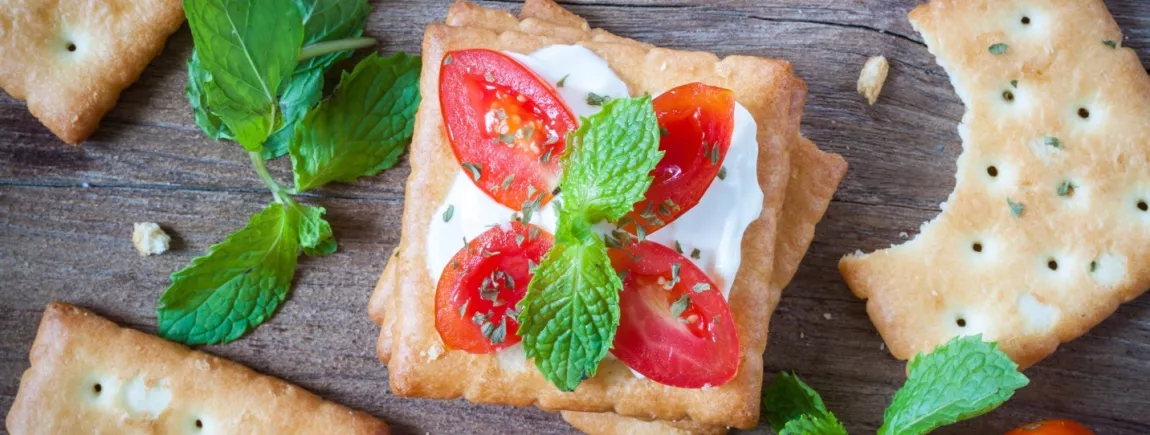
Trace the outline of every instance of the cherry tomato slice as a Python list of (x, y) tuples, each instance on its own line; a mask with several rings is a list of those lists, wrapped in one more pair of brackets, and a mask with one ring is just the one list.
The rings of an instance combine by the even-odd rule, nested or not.
[(476, 184), (497, 202), (518, 211), (529, 201), (538, 201), (541, 206), (549, 200), (560, 179), (559, 156), (564, 152), (566, 134), (577, 127), (577, 118), (563, 102), (552, 85), (525, 66), (505, 54), (487, 49), (470, 49), (448, 52), (443, 59), (439, 80), (439, 100), (447, 131), (455, 156)]
[(716, 285), (688, 259), (671, 249), (655, 243), (644, 241), (609, 251), (613, 266), (623, 277), (623, 290), (620, 294), (621, 317), (612, 352), (630, 368), (659, 383), (680, 388), (698, 388), (725, 384), (736, 375), (740, 360), (738, 336), (729, 307)]
[(513, 222), (505, 226), (496, 226), (486, 231), (458, 251), (444, 270), (438, 283), (435, 302), (436, 328), (447, 347), (473, 353), (492, 353), (519, 342), (516, 305), (526, 292), (531, 277), (530, 264), (538, 264), (552, 246), (554, 237), (534, 226)]
[(735, 97), (732, 91), (699, 83), (690, 83), (670, 90), (654, 99), (653, 104), (661, 130), (660, 149), (665, 153), (653, 172), (654, 180), (643, 201), (638, 202), (619, 227), (635, 233), (635, 225), (642, 225), (646, 233), (651, 233), (671, 222), (696, 205), (719, 173), (730, 145), (734, 126)]
[(1060, 419), (1055, 420), (1047, 420), (1023, 425), (1007, 433), (1006, 435), (1094, 435), (1094, 432), (1085, 426), (1072, 420)]

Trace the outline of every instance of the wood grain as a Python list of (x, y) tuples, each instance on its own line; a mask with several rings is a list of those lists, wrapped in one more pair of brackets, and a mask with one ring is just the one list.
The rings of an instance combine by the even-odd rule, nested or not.
[[(856, 249), (870, 250), (900, 241), (933, 216), (953, 186), (954, 162), (961, 148), (955, 128), (963, 109), (948, 80), (904, 17), (916, 0), (669, 0), (587, 0), (566, 4), (597, 27), (669, 47), (780, 57), (791, 61), (810, 88), (803, 128), (806, 135), (825, 149), (843, 154), (852, 166), (794, 283), (786, 291), (772, 327), (764, 370), (794, 370), (810, 382), (854, 433), (873, 433), (892, 394), (904, 378), (904, 364), (890, 357), (866, 316), (864, 303), (852, 297), (836, 271), (837, 258)], [(173, 272), (236, 229), (270, 200), (238, 146), (207, 141), (194, 127), (183, 91), (192, 37), (181, 29), (83, 148), (63, 145), (27, 113), (25, 106), (0, 92), (0, 308), (0, 410), (10, 408), (43, 307), (58, 299), (88, 307), (115, 320), (154, 333), (155, 304)], [(372, 352), (377, 330), (366, 316), (366, 301), (387, 255), (397, 241), (407, 167), (403, 166), (353, 185), (329, 186), (305, 197), (303, 201), (327, 207), (341, 250), (331, 257), (302, 259), (293, 293), (275, 318), (241, 341), (206, 349), (391, 421), (401, 433), (551, 434), (573, 432), (557, 416), (530, 409), (473, 405), (465, 402), (402, 399), (389, 394), (385, 369)], [(1120, 308), (1109, 320), (1027, 372), (1033, 383), (998, 411), (939, 433), (998, 433), (1029, 420), (1067, 416), (1087, 423), (1100, 434), (1150, 434), (1150, 296), (1144, 296)], [(443, 19), (449, 2), (378, 1), (366, 32), (382, 40), (382, 52), (418, 51), (424, 23)], [(1123, 45), (1136, 49), (1145, 64), (1150, 64), (1150, 4), (1144, 0), (1106, 1), (1127, 36)], [(883, 54), (892, 61), (892, 74), (878, 103), (870, 107), (854, 92), (858, 71), (867, 56)], [(174, 251), (157, 257), (140, 258), (129, 245), (132, 221), (156, 221), (174, 236)], [(273, 163), (272, 174), (286, 182), (291, 178), (286, 160)], [(513, 10), (516, 0), (483, 3)]]

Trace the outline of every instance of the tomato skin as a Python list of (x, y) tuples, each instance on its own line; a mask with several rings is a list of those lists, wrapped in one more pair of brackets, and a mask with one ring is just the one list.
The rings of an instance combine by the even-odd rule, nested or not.
[(1006, 435), (1094, 435), (1094, 432), (1085, 426), (1072, 420), (1062, 419), (1055, 419), (1041, 421), (1020, 426), (1006, 433)]
[(735, 97), (733, 91), (696, 82), (674, 88), (655, 98), (653, 104), (663, 134), (659, 148), (665, 153), (653, 172), (654, 179), (643, 201), (637, 202), (620, 227), (636, 234), (635, 225), (642, 225), (646, 233), (651, 233), (676, 219), (696, 205), (711, 184), (717, 177), (730, 147), (734, 125)]
[[(520, 324), (509, 313), (525, 294), (532, 275), (529, 271), (529, 261), (538, 264), (553, 245), (552, 235), (532, 225), (513, 222), (504, 226), (497, 226), (489, 229), (460, 249), (444, 269), (437, 286), (435, 305), (437, 331), (447, 347), (477, 354), (491, 353), (518, 343), (521, 338), (516, 334)], [(487, 323), (493, 328), (505, 322), (505, 334), (502, 342), (494, 343), (484, 335), (482, 323)], [(481, 289), (490, 284), (491, 288), (494, 300), (484, 298)], [(485, 321), (477, 322), (477, 313)]]
[(553, 86), (530, 69), (512, 58), (497, 51), (482, 49), (469, 49), (449, 52), (444, 57), (439, 79), (439, 100), (448, 138), (459, 163), (480, 165), (478, 181), (469, 170), (473, 182), (496, 201), (514, 210), (520, 210), (527, 201), (539, 200), (540, 205), (547, 203), (559, 182), (561, 170), (559, 159), (564, 150), (566, 134), (577, 127), (577, 118), (561, 99)]
[[(698, 388), (723, 385), (735, 377), (740, 363), (739, 342), (736, 328), (728, 305), (717, 286), (688, 259), (669, 248), (653, 242), (643, 241), (608, 251), (614, 268), (621, 273), (625, 272), (620, 300), (621, 317), (612, 352), (621, 361), (634, 370), (661, 384), (683, 388)], [(691, 300), (689, 306), (676, 318), (671, 311), (672, 304), (685, 295)], [(672, 264), (680, 264), (679, 283), (666, 284), (673, 279)], [(708, 289), (695, 291), (695, 285), (706, 284)]]

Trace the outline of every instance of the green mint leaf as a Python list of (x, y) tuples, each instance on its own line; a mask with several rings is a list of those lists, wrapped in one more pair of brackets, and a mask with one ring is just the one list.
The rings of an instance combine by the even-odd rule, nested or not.
[(908, 379), (895, 395), (892, 403), (885, 412), (883, 426), (878, 430), (879, 435), (899, 434), (904, 435), (925, 434), (936, 428), (978, 416), (993, 410), (1010, 398), (1016, 390), (1028, 384), (1028, 379), (1018, 371), (1017, 365), (993, 343), (982, 342), (981, 335), (958, 337), (927, 354), (918, 354), (908, 362)]
[(821, 415), (802, 415), (797, 419), (789, 421), (782, 429), (778, 431), (779, 435), (848, 435), (846, 430), (831, 414), (825, 414)]
[(303, 20), (297, 7), (283, 7), (283, 2), (278, 0), (185, 0), (184, 5), (200, 66), (210, 74), (211, 80), (203, 83), (208, 105), (248, 151), (259, 151), (265, 139), (280, 126), (279, 111), (276, 96), (283, 81), (295, 68), (303, 37)]
[[(283, 117), (283, 126), (267, 139), (263, 153), (265, 159), (274, 159), (287, 154), (298, 122), (322, 98), (325, 70), (335, 63), (352, 56), (353, 50), (325, 54), (303, 60), (296, 67), (280, 94), (279, 104)], [(304, 24), (303, 46), (340, 39), (358, 37), (362, 35), (370, 7), (365, 0), (295, 0), (303, 16)]]
[(288, 199), (288, 207), (299, 216), (299, 242), (304, 254), (311, 256), (325, 256), (335, 252), (338, 246), (333, 236), (331, 226), (324, 218), (327, 209), (322, 207), (302, 205)]
[[(526, 295), (518, 305), (520, 327), (518, 333), (522, 338), (526, 356), (533, 360), (543, 376), (562, 391), (573, 391), (583, 380), (595, 375), (600, 362), (606, 355), (614, 339), (619, 320), (619, 293), (622, 283), (610, 264), (605, 245), (599, 237), (573, 238), (571, 230), (561, 228), (556, 243), (535, 270)], [(566, 224), (561, 217), (560, 226)]]
[(772, 427), (777, 432), (781, 432), (790, 422), (798, 420), (803, 416), (813, 416), (817, 420), (836, 420), (827, 409), (818, 393), (793, 373), (779, 372), (773, 382), (762, 391), (763, 408)]
[(321, 100), (324, 86), (324, 70), (316, 68), (302, 72), (298, 71), (292, 75), (290, 80), (284, 87), (279, 99), (279, 104), (283, 121), (283, 126), (269, 137), (265, 143), (262, 153), (266, 160), (278, 158), (288, 153), (291, 141), (294, 136), (296, 124), (303, 118), (305, 114)]
[(1005, 53), (1008, 49), (1008, 45), (1004, 43), (997, 43), (988, 47), (989, 52), (994, 55), (1000, 55)]
[(653, 179), (650, 174), (664, 154), (659, 149), (659, 129), (650, 96), (638, 98), (621, 98), (605, 103), (602, 110), (596, 114), (582, 119), (579, 129), (569, 134), (562, 162), (564, 172), (561, 183), (564, 199), (562, 206), (570, 213), (579, 215), (591, 222), (616, 220), (632, 209), (634, 203), (642, 200)]
[[(366, 21), (371, 9), (366, 0), (294, 0), (303, 17), (304, 29), (303, 46), (319, 43), (362, 36)], [(310, 58), (300, 62), (296, 69), (297, 73), (307, 73), (311, 70), (327, 68), (336, 62), (348, 58), (352, 55), (353, 51), (341, 51)]]
[(159, 333), (167, 339), (191, 345), (223, 343), (233, 341), (269, 318), (288, 293), (297, 262), (299, 251), (299, 215), (279, 203), (274, 203), (252, 217), (244, 228), (232, 234), (223, 242), (211, 247), (206, 255), (196, 258), (185, 268), (171, 275), (172, 284), (161, 297), (157, 310)]
[(373, 175), (396, 164), (412, 136), (414, 124), (414, 115), (420, 100), (418, 84), (419, 78), (420, 58), (399, 53), (386, 59), (373, 54), (360, 62), (350, 74), (345, 74), (332, 97), (307, 113), (296, 129), (290, 149), (296, 188), (299, 193), (330, 182), (354, 182), (358, 177)]
[(208, 106), (205, 90), (206, 83), (211, 81), (211, 75), (200, 66), (198, 55), (194, 52), (187, 62), (188, 70), (188, 83), (185, 90), (192, 108), (195, 122), (207, 136), (215, 140), (233, 140), (234, 136), (220, 118), (211, 112)]

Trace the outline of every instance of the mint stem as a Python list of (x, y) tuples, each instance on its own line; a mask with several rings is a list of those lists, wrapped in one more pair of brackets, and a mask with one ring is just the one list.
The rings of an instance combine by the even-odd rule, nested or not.
[(299, 62), (307, 59), (331, 53), (350, 50), (354, 50), (369, 47), (376, 44), (375, 38), (362, 37), (360, 38), (352, 38), (322, 42), (306, 46), (302, 48), (298, 57)]
[(269, 189), (277, 202), (284, 202), (281, 196), (282, 187), (272, 178), (267, 168), (261, 152), (258, 151), (254, 152), (249, 152), (249, 156), (252, 162), (253, 167), (259, 177)]

